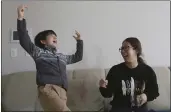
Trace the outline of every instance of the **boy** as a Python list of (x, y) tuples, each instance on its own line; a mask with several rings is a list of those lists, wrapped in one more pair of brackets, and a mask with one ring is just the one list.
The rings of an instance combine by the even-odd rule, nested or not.
[(66, 65), (69, 64), (75, 63), (81, 61), (83, 56), (83, 42), (80, 38), (80, 34), (76, 31), (76, 36), (73, 37), (77, 40), (77, 50), (75, 54), (71, 55), (64, 55), (60, 53), (57, 53), (56, 47), (57, 43), (56, 34), (53, 30), (46, 30), (39, 33), (37, 35), (35, 38), (35, 45), (31, 42), (30, 38), (26, 29), (26, 21), (24, 18), (24, 11), (27, 7), (23, 5), (22, 5), (18, 7), (18, 12), (17, 29), (19, 37), (20, 44), (30, 55), (34, 60), (36, 65), (37, 73), (36, 78), (36, 82), (38, 86), (38, 95), (40, 102), (40, 103), (45, 111), (70, 111), (70, 109), (66, 106), (67, 98), (66, 93), (68, 84), (66, 74)]

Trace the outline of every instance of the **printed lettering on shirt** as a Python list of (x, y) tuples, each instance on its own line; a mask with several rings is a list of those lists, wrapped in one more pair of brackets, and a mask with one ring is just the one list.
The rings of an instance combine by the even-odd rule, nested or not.
[(135, 92), (139, 94), (142, 93), (143, 93), (143, 92), (145, 88), (145, 82), (143, 81), (133, 80), (135, 79), (131, 77), (131, 80), (122, 80), (122, 90), (123, 96), (125, 96), (129, 95), (134, 96), (134, 94)]
[(129, 95), (130, 95), (131, 91), (131, 85), (129, 80), (124, 81), (123, 79), (122, 81), (122, 91), (124, 96)]

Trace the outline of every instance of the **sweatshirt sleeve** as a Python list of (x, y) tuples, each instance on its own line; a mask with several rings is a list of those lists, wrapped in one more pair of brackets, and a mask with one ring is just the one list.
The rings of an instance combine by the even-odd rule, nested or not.
[(157, 82), (157, 78), (155, 73), (153, 69), (150, 67), (150, 69), (148, 71), (148, 78), (144, 92), (147, 96), (147, 101), (152, 101), (158, 97), (159, 95), (159, 91)]
[(17, 20), (17, 30), (19, 38), (20, 45), (26, 50), (28, 54), (30, 54), (33, 58), (35, 55), (36, 54), (40, 51), (40, 48), (34, 45), (31, 40), (28, 34), (28, 32), (26, 28), (26, 20), (24, 19), (22, 20)]
[(112, 83), (112, 79), (111, 81), (112, 75), (113, 71), (112, 73), (113, 70), (112, 67), (107, 75), (106, 80), (108, 80), (108, 84), (106, 88), (100, 87), (99, 88), (100, 92), (103, 97), (108, 98), (112, 97), (112, 93), (113, 95), (112, 91), (112, 87), (111, 89)]
[(83, 57), (83, 40), (77, 40), (77, 44), (76, 47), (77, 45), (75, 54), (69, 55), (65, 55), (67, 62), (67, 64), (71, 64), (81, 61)]

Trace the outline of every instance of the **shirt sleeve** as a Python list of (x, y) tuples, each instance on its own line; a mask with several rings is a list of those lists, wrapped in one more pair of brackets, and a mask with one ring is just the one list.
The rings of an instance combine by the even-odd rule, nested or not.
[(159, 91), (158, 87), (157, 78), (155, 73), (153, 69), (150, 67), (148, 71), (148, 78), (144, 92), (145, 93), (147, 97), (147, 101), (152, 101), (158, 97), (159, 95)]
[(69, 55), (65, 55), (65, 56), (67, 63), (67, 64), (71, 64), (81, 61), (83, 57), (83, 41), (81, 40), (77, 40), (77, 48), (75, 49), (77, 49), (75, 53), (76, 54)]
[(112, 97), (113, 94), (112, 89), (112, 78), (113, 70), (113, 66), (109, 71), (109, 73), (107, 75), (106, 80), (108, 80), (108, 84), (106, 88), (100, 87), (99, 88), (100, 92), (103, 97), (108, 98)]
[(36, 55), (40, 50), (40, 48), (34, 45), (31, 40), (29, 34), (28, 36), (28, 32), (26, 28), (26, 20), (24, 19), (22, 20), (17, 20), (17, 30), (19, 38), (20, 45), (26, 50), (28, 54), (29, 54), (33, 57), (37, 56)]

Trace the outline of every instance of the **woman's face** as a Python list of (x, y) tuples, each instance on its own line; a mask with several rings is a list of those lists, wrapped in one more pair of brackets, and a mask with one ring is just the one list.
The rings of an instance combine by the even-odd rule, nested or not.
[(137, 55), (136, 51), (129, 42), (125, 41), (122, 43), (122, 47), (120, 48), (121, 54), (125, 62), (132, 62), (136, 60), (137, 60)]

